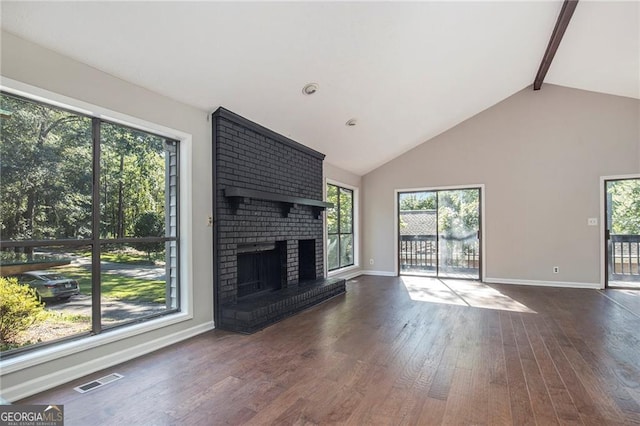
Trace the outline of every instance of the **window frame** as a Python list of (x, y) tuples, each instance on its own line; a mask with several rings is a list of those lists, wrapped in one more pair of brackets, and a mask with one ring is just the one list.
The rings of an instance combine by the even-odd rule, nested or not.
[[(325, 216), (325, 234), (326, 238), (325, 251), (325, 268), (328, 276), (332, 276), (355, 269), (359, 268), (359, 247), (358, 202), (358, 196), (359, 188), (354, 186), (350, 185), (327, 178), (324, 187), (326, 201), (327, 199), (329, 184), (338, 188), (338, 199), (339, 201), (340, 188), (351, 192), (352, 197), (351, 220), (351, 233), (340, 233), (339, 224), (340, 224), (339, 205), (335, 207), (338, 209), (338, 233), (329, 233), (327, 221)], [(329, 235), (338, 235), (338, 258), (340, 258), (340, 235), (351, 235), (353, 242), (353, 251), (352, 255), (353, 263), (332, 269), (329, 268), (328, 259), (328, 247)]]
[[(160, 241), (175, 240), (178, 259), (177, 281), (178, 295), (175, 308), (155, 315), (151, 315), (107, 327), (98, 327), (98, 334), (93, 327), (96, 316), (92, 314), (92, 331), (76, 334), (63, 338), (5, 352), (0, 355), (0, 365), (4, 375), (16, 371), (106, 344), (128, 338), (185, 321), (193, 319), (192, 255), (189, 242), (193, 239), (191, 222), (179, 211), (189, 211), (193, 200), (187, 186), (192, 179), (191, 165), (192, 159), (192, 138), (190, 134), (121, 113), (7, 78), (3, 77), (0, 83), (0, 91), (8, 95), (39, 103), (90, 118), (94, 127), (96, 122), (104, 122), (148, 133), (177, 142), (179, 146), (177, 161), (178, 173), (176, 187), (178, 198), (176, 217), (178, 231), (175, 237), (150, 237), (144, 241), (156, 240)], [(36, 240), (10, 241), (11, 246), (58, 246), (63, 245), (67, 247), (94, 245), (94, 249), (103, 245), (130, 241), (132, 238), (114, 239), (103, 239), (94, 233), (91, 238), (81, 239)], [(94, 131), (92, 145), (95, 146), (96, 135)], [(93, 290), (99, 284), (92, 281)]]

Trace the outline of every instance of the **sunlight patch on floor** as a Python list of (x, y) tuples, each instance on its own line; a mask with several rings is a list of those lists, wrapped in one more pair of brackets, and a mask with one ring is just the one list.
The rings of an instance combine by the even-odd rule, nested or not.
[(634, 281), (609, 281), (607, 285), (611, 288), (620, 289), (633, 289), (637, 290), (640, 289), (640, 282)]
[(452, 291), (438, 279), (421, 277), (401, 277), (401, 281), (407, 290), (412, 300), (436, 303), (459, 305), (469, 305), (465, 301)]
[(403, 276), (401, 280), (412, 300), (436, 303), (468, 306), (479, 308), (502, 310), (515, 312), (536, 313), (523, 304), (480, 282), (470, 281)]

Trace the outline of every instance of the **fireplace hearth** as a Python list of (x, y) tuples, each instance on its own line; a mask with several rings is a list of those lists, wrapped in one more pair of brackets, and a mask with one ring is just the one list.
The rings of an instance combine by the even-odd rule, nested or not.
[(249, 333), (345, 292), (345, 280), (325, 278), (323, 227), (322, 213), (329, 204), (322, 201), (323, 195), (322, 163), (324, 155), (252, 122), (220, 107), (213, 115), (214, 163), (214, 274), (215, 320), (217, 328)]

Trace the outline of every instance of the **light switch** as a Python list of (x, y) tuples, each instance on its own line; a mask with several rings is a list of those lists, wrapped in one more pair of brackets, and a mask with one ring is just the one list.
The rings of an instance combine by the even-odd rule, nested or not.
[(598, 219), (596, 218), (588, 218), (588, 226), (597, 226), (598, 224)]

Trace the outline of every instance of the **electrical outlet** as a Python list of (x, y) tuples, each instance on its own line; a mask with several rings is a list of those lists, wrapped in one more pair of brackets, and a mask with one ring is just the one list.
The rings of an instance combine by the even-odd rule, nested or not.
[(554, 266), (553, 269), (553, 273), (555, 274), (559, 273), (559, 268), (558, 266)]
[(596, 218), (588, 218), (588, 226), (597, 226), (598, 224), (598, 219)]
[(374, 265), (374, 260), (372, 257), (369, 261), (370, 265)]
[(212, 216), (208, 216), (207, 221), (207, 225), (208, 227), (212, 227), (213, 225), (213, 218)]

